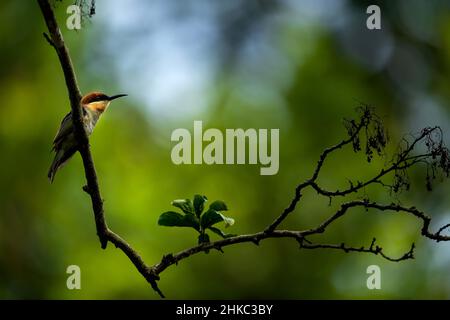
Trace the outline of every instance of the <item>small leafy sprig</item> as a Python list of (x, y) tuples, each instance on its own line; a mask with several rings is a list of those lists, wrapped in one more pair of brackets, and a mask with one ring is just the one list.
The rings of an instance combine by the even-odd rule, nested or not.
[(223, 238), (228, 238), (234, 236), (233, 234), (227, 234), (218, 228), (213, 226), (218, 223), (223, 221), (226, 228), (234, 224), (235, 220), (220, 213), (228, 210), (228, 208), (224, 201), (217, 200), (211, 203), (208, 209), (204, 211), (207, 200), (207, 197), (202, 195), (195, 195), (193, 201), (189, 199), (181, 199), (172, 201), (172, 205), (180, 209), (183, 214), (173, 211), (168, 211), (161, 214), (158, 220), (158, 225), (173, 227), (189, 227), (194, 229), (199, 233), (198, 240), (198, 244), (209, 243), (210, 239), (206, 230), (210, 230)]

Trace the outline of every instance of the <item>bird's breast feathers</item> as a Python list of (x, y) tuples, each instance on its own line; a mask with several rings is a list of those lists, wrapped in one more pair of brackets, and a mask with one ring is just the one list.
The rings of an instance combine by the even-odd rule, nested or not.
[(87, 111), (84, 113), (84, 117), (83, 120), (86, 132), (88, 135), (92, 134), (92, 133), (97, 122), (101, 114), (102, 113), (98, 112), (88, 109), (84, 109)]

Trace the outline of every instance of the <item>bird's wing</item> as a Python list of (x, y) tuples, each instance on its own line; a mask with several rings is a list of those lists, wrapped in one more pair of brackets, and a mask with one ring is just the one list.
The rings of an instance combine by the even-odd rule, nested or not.
[(72, 132), (73, 132), (73, 128), (72, 115), (70, 111), (63, 119), (56, 135), (53, 142), (53, 150), (57, 149), (60, 144), (64, 139), (66, 137)]

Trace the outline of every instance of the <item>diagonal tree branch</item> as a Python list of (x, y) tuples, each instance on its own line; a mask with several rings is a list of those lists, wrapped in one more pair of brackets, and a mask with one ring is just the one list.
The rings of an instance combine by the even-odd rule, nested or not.
[(365, 200), (356, 200), (342, 204), (340, 209), (316, 227), (311, 229), (301, 231), (285, 230), (265, 231), (253, 234), (237, 236), (214, 242), (200, 245), (187, 249), (176, 254), (169, 254), (164, 256), (161, 262), (153, 266), (154, 273), (159, 274), (172, 265), (195, 254), (215, 249), (222, 252), (222, 248), (233, 244), (249, 242), (258, 245), (261, 240), (272, 238), (292, 238), (298, 241), (300, 245), (300, 249), (330, 249), (341, 250), (347, 253), (352, 252), (369, 253), (382, 256), (384, 259), (395, 262), (414, 258), (414, 252), (415, 246), (414, 242), (408, 252), (398, 258), (393, 258), (384, 253), (383, 248), (375, 244), (375, 237), (369, 247), (352, 247), (342, 243), (338, 245), (332, 244), (314, 244), (306, 237), (322, 234), (326, 231), (327, 227), (347, 213), (349, 209), (359, 207), (366, 209), (376, 209), (380, 211), (390, 211), (395, 213), (402, 212), (412, 215), (422, 220), (422, 235), (427, 238), (437, 241), (450, 241), (450, 236), (445, 236), (441, 235), (442, 231), (450, 226), (450, 223), (444, 226), (434, 233), (429, 230), (431, 218), (423, 212), (413, 207), (406, 207), (394, 204), (385, 205)]
[(315, 182), (319, 175), (321, 169), (327, 157), (333, 152), (353, 142), (356, 137), (357, 137), (367, 121), (366, 117), (362, 117), (358, 125), (356, 125), (356, 130), (351, 134), (349, 138), (343, 140), (339, 143), (324, 150), (320, 156), (313, 174), (311, 178), (303, 183), (297, 186), (295, 191), (295, 195), (289, 206), (281, 213), (274, 222), (265, 229), (265, 232), (270, 232), (276, 229), (282, 221), (286, 219), (288, 215), (294, 211), (298, 202), (300, 201), (301, 197), (301, 191), (305, 188), (309, 186), (317, 186)]
[(99, 236), (102, 248), (106, 248), (107, 242), (106, 234), (107, 228), (104, 217), (103, 210), (103, 204), (98, 185), (97, 177), (90, 149), (88, 138), (83, 125), (81, 108), (80, 103), (82, 96), (78, 86), (75, 73), (68, 49), (65, 45), (62, 35), (57, 23), (54, 13), (48, 0), (37, 0), (45, 20), (50, 36), (45, 34), (45, 38), (54, 48), (57, 54), (63, 71), (70, 102), (73, 122), (74, 122), (75, 134), (79, 147), (79, 151), (83, 161), (87, 183), (87, 189), (91, 197), (93, 210), (94, 212), (98, 236)]
[(80, 103), (82, 97), (77, 82), (75, 73), (68, 49), (65, 44), (55, 16), (52, 8), (48, 0), (37, 0), (47, 26), (50, 36), (44, 33), (45, 38), (54, 48), (58, 56), (63, 71), (71, 107), (72, 117), (74, 124), (75, 134), (78, 144), (78, 150), (82, 158), (84, 167), (87, 184), (83, 189), (90, 195), (94, 214), (97, 232), (102, 248), (106, 249), (108, 241), (113, 243), (115, 246), (123, 251), (139, 271), (151, 285), (153, 289), (159, 293), (164, 298), (155, 281), (159, 279), (143, 261), (139, 254), (125, 241), (115, 233), (109, 230), (105, 220), (103, 206), (103, 201), (101, 196), (95, 167), (90, 150), (89, 141), (83, 125), (81, 108)]

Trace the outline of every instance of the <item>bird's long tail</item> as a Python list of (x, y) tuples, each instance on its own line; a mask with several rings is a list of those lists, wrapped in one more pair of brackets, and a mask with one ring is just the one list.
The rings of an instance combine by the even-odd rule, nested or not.
[(59, 167), (61, 166), (61, 162), (63, 154), (63, 153), (61, 150), (56, 153), (52, 163), (49, 169), (48, 173), (48, 177), (51, 183), (52, 183)]
[(69, 151), (64, 151), (63, 149), (57, 150), (53, 161), (48, 172), (48, 177), (51, 183), (52, 183), (56, 174), (58, 170), (64, 166), (71, 157), (72, 157), (76, 150), (75, 148), (71, 149), (67, 150)]

